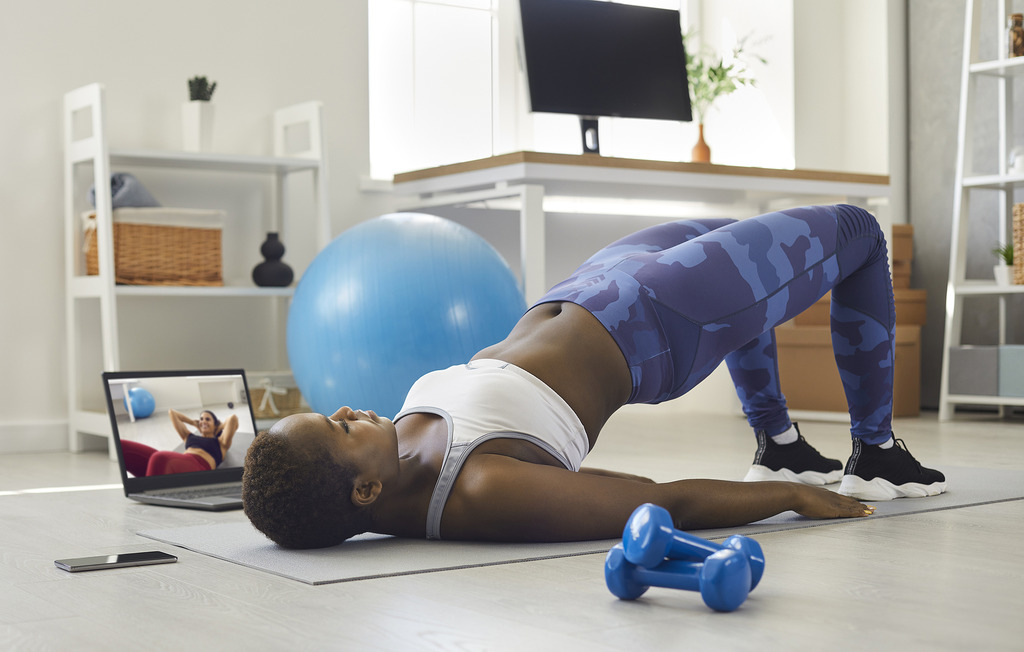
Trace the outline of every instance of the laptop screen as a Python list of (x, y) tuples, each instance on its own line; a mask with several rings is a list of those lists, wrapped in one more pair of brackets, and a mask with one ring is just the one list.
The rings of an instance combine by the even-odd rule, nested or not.
[(109, 414), (126, 494), (161, 489), (240, 481), (245, 455), (257, 432), (244, 371), (238, 369), (146, 372), (104, 372), (103, 377)]

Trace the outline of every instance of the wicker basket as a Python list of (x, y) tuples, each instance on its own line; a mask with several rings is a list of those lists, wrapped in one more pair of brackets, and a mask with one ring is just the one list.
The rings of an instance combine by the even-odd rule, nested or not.
[[(221, 239), (222, 211), (151, 208), (115, 209), (113, 227), (115, 280), (117, 284), (133, 285), (223, 286)], [(98, 272), (97, 238), (94, 211), (84, 215), (84, 244), (87, 274), (95, 276)]]
[(1013, 280), (1014, 284), (1024, 284), (1024, 203), (1016, 203), (1013, 208), (1013, 241), (1014, 253)]

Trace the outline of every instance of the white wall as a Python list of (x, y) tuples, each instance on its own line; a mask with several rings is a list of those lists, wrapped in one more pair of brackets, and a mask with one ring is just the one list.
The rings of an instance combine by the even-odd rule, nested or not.
[[(5, 2), (0, 28), (0, 79), (4, 88), (0, 111), (0, 218), (5, 252), (0, 258), (0, 370), (0, 451), (63, 448), (66, 444), (66, 386), (61, 125), (62, 94), (92, 81), (105, 84), (110, 108), (107, 123), (114, 148), (180, 148), (180, 104), (187, 99), (187, 78), (203, 74), (218, 82), (215, 148), (228, 152), (265, 155), (271, 152), (269, 113), (277, 107), (314, 99), (323, 101), (331, 169), (331, 207), (334, 231), (381, 212), (376, 199), (358, 193), (358, 178), (368, 172), (366, 87), (366, 1), (300, 0), (177, 0), (173, 2), (35, 0), (22, 3)], [(202, 332), (167, 334), (193, 341), (202, 340)]]

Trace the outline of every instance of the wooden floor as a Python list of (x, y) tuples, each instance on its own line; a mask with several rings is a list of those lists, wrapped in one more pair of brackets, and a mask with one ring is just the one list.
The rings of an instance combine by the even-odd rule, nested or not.
[[(0, 650), (531, 650), (973, 650), (1024, 650), (1024, 568), (1020, 542), (1024, 535), (1024, 500), (759, 535), (768, 563), (761, 585), (738, 611), (726, 615), (709, 611), (695, 593), (653, 589), (636, 602), (618, 601), (604, 588), (601, 554), (321, 586), (309, 586), (137, 537), (136, 530), (243, 519), (242, 513), (210, 514), (135, 504), (111, 488), (36, 492), (32, 489), (90, 487), (119, 482), (116, 466), (102, 453), (0, 455)], [(754, 452), (753, 438), (742, 419), (727, 417), (685, 417), (650, 408), (621, 412), (609, 426), (589, 463), (667, 480), (683, 477), (741, 478)], [(919, 459), (932, 466), (951, 465), (1024, 470), (1024, 421), (965, 415), (948, 424), (926, 417), (896, 421), (895, 429)], [(70, 574), (55, 569), (55, 558), (154, 549), (173, 551), (181, 560), (171, 565)], [(846, 460), (850, 444), (843, 425), (804, 421), (802, 431), (822, 452)]]

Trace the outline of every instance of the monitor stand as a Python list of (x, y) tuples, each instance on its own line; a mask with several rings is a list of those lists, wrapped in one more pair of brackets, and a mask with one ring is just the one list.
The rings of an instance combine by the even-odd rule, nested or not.
[(580, 122), (583, 151), (584, 154), (600, 154), (598, 127), (599, 122), (597, 117), (580, 116)]

